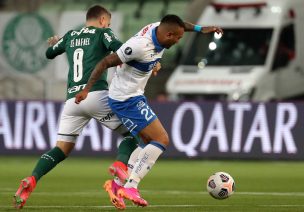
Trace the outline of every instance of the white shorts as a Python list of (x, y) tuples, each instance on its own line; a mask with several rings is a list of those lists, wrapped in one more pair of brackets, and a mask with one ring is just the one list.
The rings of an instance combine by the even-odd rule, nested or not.
[(68, 99), (65, 103), (60, 119), (57, 141), (75, 142), (78, 136), (89, 121), (93, 118), (105, 126), (122, 134), (128, 131), (122, 124), (118, 118), (111, 110), (108, 104), (108, 90), (103, 90), (101, 91), (94, 91), (89, 93), (86, 99), (79, 104), (75, 104), (75, 98)]

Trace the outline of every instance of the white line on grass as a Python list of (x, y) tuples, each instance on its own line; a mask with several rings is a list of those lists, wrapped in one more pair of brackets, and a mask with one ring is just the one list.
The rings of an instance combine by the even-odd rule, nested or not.
[(304, 205), (260, 205), (258, 206), (265, 207), (304, 207)]
[[(64, 205), (55, 205), (57, 206), (52, 205), (48, 206), (44, 206), (40, 205), (41, 206), (26, 206), (26, 208), (113, 208), (115, 207), (111, 205), (105, 206), (86, 206)], [(147, 207), (151, 208), (155, 208), (162, 207), (160, 208), (175, 207), (202, 207), (207, 205), (150, 205)], [(13, 206), (0, 206), (0, 208), (10, 208)], [(138, 206), (133, 206), (134, 205), (130, 206), (126, 206), (129, 208), (138, 208)], [(230, 205), (219, 205), (222, 206), (232, 206)], [(215, 205), (209, 205), (212, 206), (217, 206)]]
[[(73, 196), (87, 196), (99, 194), (105, 194), (102, 190), (98, 191), (90, 191), (78, 192), (74, 191), (66, 192), (53, 192), (55, 191), (49, 192), (38, 192), (40, 191), (35, 192), (34, 191), (35, 195), (48, 196), (64, 196), (68, 195)], [(240, 192), (236, 191), (237, 196), (238, 195), (242, 195), (261, 196), (304, 196), (304, 192)], [(209, 193), (201, 191), (189, 191), (169, 190), (165, 191), (147, 190), (141, 190), (141, 193), (158, 194), (166, 194), (170, 195), (174, 194), (178, 195), (179, 194), (191, 194), (206, 195)], [(12, 192), (6, 191), (0, 191), (0, 195), (12, 194)]]
[[(148, 208), (177, 208), (186, 207), (184, 208), (195, 207), (235, 207), (236, 205), (230, 204), (223, 205), (219, 205), (215, 204), (214, 205), (208, 204), (209, 205), (203, 204), (201, 205), (149, 205)], [(79, 209), (84, 208), (88, 209), (89, 208), (101, 208), (99, 209), (106, 208), (111, 208), (115, 207), (111, 205), (103, 206), (85, 206), (65, 205), (55, 205), (57, 206), (51, 205), (39, 205), (37, 206), (26, 206), (26, 208), (33, 208), (31, 209), (40, 208), (77, 208)], [(279, 205), (257, 205), (257, 207), (300, 207), (304, 207), (304, 205), (281, 205), (277, 204)], [(12, 206), (0, 206), (0, 208), (12, 208)], [(127, 208), (138, 208), (138, 206), (127, 206)], [(240, 206), (241, 205), (237, 205), (238, 206)]]
[[(244, 195), (261, 196), (304, 196), (304, 192), (240, 192), (236, 191), (235, 193), (239, 195)], [(188, 191), (168, 191), (158, 191), (152, 190), (148, 191), (146, 190), (141, 191), (144, 193), (146, 192), (149, 193), (154, 193), (171, 194), (208, 194), (207, 192)]]

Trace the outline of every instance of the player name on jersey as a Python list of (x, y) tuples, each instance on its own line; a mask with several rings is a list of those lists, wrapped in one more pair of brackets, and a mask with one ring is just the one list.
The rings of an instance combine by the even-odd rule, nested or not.
[(70, 47), (73, 47), (86, 46), (90, 45), (90, 38), (77, 38), (70, 41)]

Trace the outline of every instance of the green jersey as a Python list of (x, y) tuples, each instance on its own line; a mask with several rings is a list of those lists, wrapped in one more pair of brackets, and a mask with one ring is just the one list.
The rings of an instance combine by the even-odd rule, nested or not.
[[(73, 98), (78, 92), (84, 88), (88, 81), (93, 70), (98, 62), (113, 51), (116, 52), (122, 44), (115, 36), (110, 28), (98, 28), (90, 26), (91, 27), (85, 27), (78, 31), (70, 31), (65, 34), (54, 46), (48, 48), (46, 52), (46, 56), (48, 59), (52, 59), (61, 54), (66, 52), (67, 57), (69, 65), (68, 79), (67, 84), (67, 99)], [(108, 90), (107, 73), (105, 72), (101, 77), (95, 84), (90, 91), (103, 90)]]

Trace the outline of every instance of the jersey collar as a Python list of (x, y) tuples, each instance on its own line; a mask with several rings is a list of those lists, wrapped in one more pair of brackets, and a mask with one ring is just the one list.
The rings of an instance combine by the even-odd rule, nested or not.
[(164, 48), (165, 47), (162, 47), (160, 43), (159, 43), (157, 39), (156, 32), (157, 27), (156, 27), (152, 29), (152, 40), (154, 45), (157, 52), (161, 52)]

